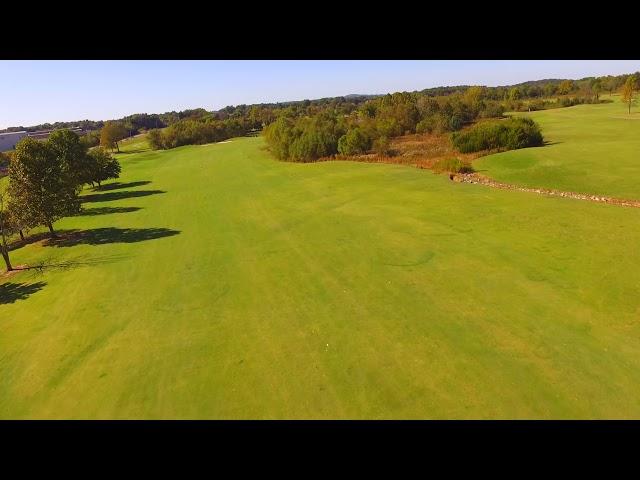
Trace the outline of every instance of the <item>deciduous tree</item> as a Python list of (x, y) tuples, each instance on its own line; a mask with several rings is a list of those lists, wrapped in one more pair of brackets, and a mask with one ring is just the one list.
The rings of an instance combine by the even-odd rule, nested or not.
[(602, 81), (600, 78), (596, 78), (591, 81), (590, 86), (593, 93), (595, 97), (596, 101), (599, 101), (599, 97), (600, 93), (602, 90)]
[(622, 88), (621, 96), (621, 100), (628, 105), (628, 113), (631, 114), (631, 107), (634, 101), (634, 93), (636, 86), (636, 79), (634, 75), (630, 75), (625, 82)]
[(121, 171), (121, 167), (117, 159), (116, 159), (108, 152), (102, 148), (97, 148), (89, 152), (90, 161), (92, 170), (91, 179), (92, 182), (97, 182), (99, 187), (103, 181), (110, 179), (115, 179), (119, 177)]
[(365, 153), (371, 148), (371, 139), (367, 137), (361, 129), (357, 128), (350, 130), (338, 140), (338, 152), (345, 155), (353, 155)]
[(86, 145), (82, 143), (79, 136), (68, 129), (54, 131), (49, 137), (47, 142), (56, 156), (61, 165), (63, 173), (69, 182), (77, 188), (81, 188), (82, 184), (87, 183), (87, 173), (86, 169), (87, 165), (87, 149)]
[(76, 214), (80, 209), (79, 192), (76, 184), (69, 181), (69, 177), (66, 173), (63, 161), (58, 158), (54, 150), (48, 142), (39, 142), (30, 137), (26, 137), (19, 141), (9, 168), (9, 210), (20, 212), (24, 222), (31, 226), (44, 225), (48, 227), (53, 238), (55, 234), (53, 223), (62, 217)]
[(566, 95), (572, 92), (574, 88), (574, 84), (575, 83), (570, 80), (565, 80), (560, 83), (560, 84), (557, 91), (559, 95)]
[(120, 124), (116, 122), (107, 122), (101, 130), (100, 143), (101, 147), (112, 149), (110, 150), (116, 149), (119, 153), (119, 146), (118, 142), (124, 138), (127, 134), (127, 130)]

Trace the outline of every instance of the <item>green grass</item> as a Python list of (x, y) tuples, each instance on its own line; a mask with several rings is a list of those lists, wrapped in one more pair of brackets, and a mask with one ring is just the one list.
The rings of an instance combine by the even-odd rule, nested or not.
[[(33, 244), (12, 252), (15, 264), (34, 263), (42, 258), (103, 262), (37, 276), (22, 272), (7, 281), (21, 284), (25, 298), (6, 303), (15, 292), (3, 284), (0, 308), (0, 418), (640, 418), (640, 310), (637, 297), (640, 280), (640, 210), (455, 183), (442, 176), (408, 166), (340, 162), (293, 164), (274, 161), (263, 149), (262, 138), (244, 138), (224, 144), (183, 147), (169, 151), (122, 154), (122, 183), (152, 182), (102, 193), (161, 191), (165, 192), (87, 203), (85, 207), (138, 207), (135, 211), (69, 218), (56, 223), (57, 229), (89, 229), (89, 241), (107, 243), (56, 247)], [(157, 230), (122, 232), (126, 228), (172, 230), (180, 233), (160, 237)]]
[(148, 150), (148, 143), (144, 134), (140, 134), (133, 137), (127, 138), (119, 142), (120, 153), (138, 153), (144, 150)]
[(511, 151), (480, 158), (474, 162), (474, 167), (482, 173), (504, 182), (533, 187), (544, 187), (585, 193), (600, 194), (640, 200), (640, 111), (636, 107), (629, 116), (626, 106), (620, 101), (618, 96), (613, 96), (614, 103), (591, 105), (585, 105), (519, 114), (529, 116), (539, 123), (548, 145), (543, 147)]

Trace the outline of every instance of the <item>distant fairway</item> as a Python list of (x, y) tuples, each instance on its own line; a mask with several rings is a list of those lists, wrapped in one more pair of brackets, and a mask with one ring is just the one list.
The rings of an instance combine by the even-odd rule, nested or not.
[(630, 116), (619, 96), (612, 96), (614, 102), (609, 104), (585, 105), (521, 114), (529, 116), (541, 125), (545, 140), (551, 144), (543, 147), (505, 152), (476, 160), (473, 165), (482, 173), (501, 181), (527, 186), (551, 188), (585, 193), (600, 194), (640, 200), (640, 108), (634, 107)]
[[(15, 265), (46, 259), (77, 261), (78, 267), (37, 277), (21, 272), (0, 284), (0, 418), (640, 418), (640, 210), (455, 183), (427, 171), (394, 165), (339, 162), (291, 164), (274, 161), (263, 149), (262, 138), (242, 138), (224, 144), (185, 147), (163, 152), (142, 151), (139, 141), (122, 147), (139, 153), (122, 153), (123, 174), (119, 184), (102, 192), (89, 192), (85, 215), (57, 222), (58, 230), (80, 229), (55, 246), (29, 245), (12, 252)], [(608, 156), (599, 159), (590, 146), (574, 161), (560, 153), (572, 149), (569, 137), (582, 131), (576, 126), (573, 132), (549, 134), (549, 140), (563, 142), (547, 148), (558, 156), (523, 151), (505, 154), (539, 161), (566, 158), (569, 166), (558, 165), (556, 172), (583, 171), (582, 176), (560, 176), (561, 187), (577, 189), (600, 186), (629, 197), (638, 185), (623, 175), (605, 184)], [(602, 127), (583, 134), (586, 142), (615, 121), (633, 143), (631, 129), (640, 125), (621, 119), (596, 120)], [(553, 118), (582, 110), (613, 108), (608, 105), (544, 113), (543, 126), (552, 132)], [(548, 177), (532, 166), (532, 180)], [(629, 159), (628, 172), (639, 174)], [(496, 175), (509, 171), (492, 166)], [(631, 152), (633, 144), (615, 150)]]

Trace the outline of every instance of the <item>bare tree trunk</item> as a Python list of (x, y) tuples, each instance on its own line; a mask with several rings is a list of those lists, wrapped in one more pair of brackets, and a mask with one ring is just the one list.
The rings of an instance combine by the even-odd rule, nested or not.
[(56, 234), (51, 223), (49, 222), (47, 225), (51, 234), (51, 238), (56, 238)]
[(19, 234), (22, 241), (26, 240), (25, 239), (24, 235), (22, 230), (19, 230)]
[(6, 271), (8, 272), (13, 270), (8, 253), (4, 244), (0, 246), (0, 250), (2, 250), (2, 254), (6, 267)]
[(8, 248), (4, 228), (4, 224), (0, 217), (0, 242), (1, 240), (0, 247), (0, 251), (4, 260), (6, 267), (6, 271), (8, 272), (13, 270), (12, 264), (11, 264), (8, 252)]
[(5, 262), (6, 267), (6, 271), (8, 272), (13, 270), (10, 260), (8, 252), (8, 248), (5, 233), (5, 226), (4, 219), (5, 221), (4, 204), (4, 197), (0, 194), (0, 252), (2, 255)]

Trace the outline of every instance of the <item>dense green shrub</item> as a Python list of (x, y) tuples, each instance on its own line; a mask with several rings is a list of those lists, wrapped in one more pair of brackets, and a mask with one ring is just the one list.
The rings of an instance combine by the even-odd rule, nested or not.
[(158, 129), (153, 129), (148, 132), (146, 137), (149, 144), (152, 149), (156, 150), (164, 148), (163, 145), (163, 139), (161, 131)]
[(177, 121), (168, 127), (161, 130), (153, 129), (148, 132), (147, 137), (150, 145), (152, 149), (169, 149), (185, 145), (210, 143), (222, 141), (235, 136), (242, 136), (249, 132), (251, 124), (238, 119), (228, 119), (223, 121), (212, 119), (198, 119), (189, 118)]
[(499, 118), (503, 116), (504, 110), (504, 105), (495, 102), (491, 102), (486, 104), (482, 110), (478, 114), (478, 118)]
[(337, 120), (329, 115), (319, 115), (312, 118), (291, 118), (283, 115), (263, 130), (265, 137), (273, 154), (281, 160), (301, 162), (310, 161), (336, 154), (338, 150), (339, 138), (343, 135), (344, 129)]
[(339, 139), (337, 148), (339, 153), (346, 155), (355, 155), (365, 153), (372, 147), (372, 141), (360, 128), (354, 128), (349, 131)]
[(471, 165), (464, 163), (459, 159), (454, 157), (452, 158), (440, 159), (433, 165), (432, 169), (439, 173), (443, 172), (454, 173), (473, 173), (474, 171)]
[(509, 150), (543, 145), (543, 138), (538, 125), (532, 119), (523, 117), (514, 117), (504, 120), (482, 122), (465, 131), (452, 134), (453, 145), (462, 153), (468, 153), (486, 150)]
[(435, 125), (435, 118), (433, 117), (429, 117), (420, 121), (416, 126), (416, 133), (431, 133), (434, 131)]
[(94, 130), (96, 131), (91, 131), (80, 137), (80, 141), (86, 148), (90, 148), (98, 146), (100, 142), (100, 130)]
[(456, 131), (461, 129), (463, 126), (463, 117), (459, 115), (455, 114), (453, 114), (448, 120), (448, 129), (452, 131)]
[(264, 134), (265, 138), (273, 154), (280, 160), (289, 160), (289, 147), (293, 140), (293, 120), (284, 116), (281, 116), (274, 122), (264, 129)]
[(382, 136), (373, 141), (372, 149), (379, 155), (388, 156), (392, 155), (392, 151), (390, 147), (390, 142), (389, 138), (385, 136)]
[(0, 169), (7, 169), (9, 165), (10, 159), (10, 153), (8, 153), (0, 152)]

